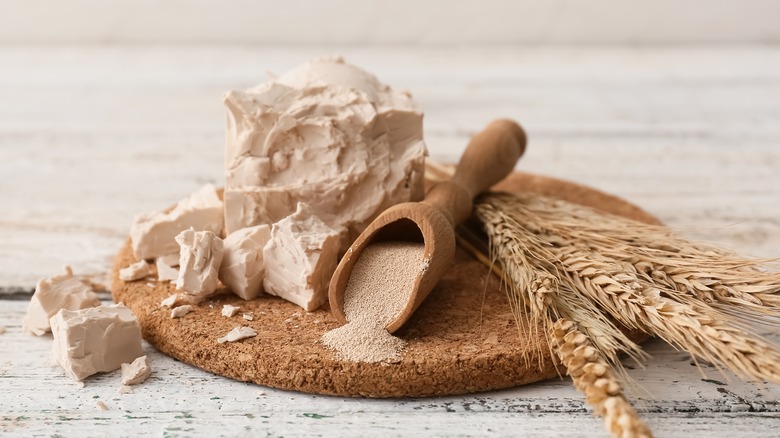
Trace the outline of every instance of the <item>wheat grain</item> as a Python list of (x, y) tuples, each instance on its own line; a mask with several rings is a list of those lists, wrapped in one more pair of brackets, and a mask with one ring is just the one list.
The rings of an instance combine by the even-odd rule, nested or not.
[(549, 330), (550, 343), (571, 377), (577, 389), (585, 395), (588, 403), (592, 405), (595, 414), (603, 417), (606, 429), (616, 438), (631, 438), (651, 437), (652, 433), (645, 423), (641, 420), (624, 395), (619, 381), (611, 371), (609, 366), (591, 342), (589, 337), (579, 330), (574, 322), (566, 319), (559, 319)]

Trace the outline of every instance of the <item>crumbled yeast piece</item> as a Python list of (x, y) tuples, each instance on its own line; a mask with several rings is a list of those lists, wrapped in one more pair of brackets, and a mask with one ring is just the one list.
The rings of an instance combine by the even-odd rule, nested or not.
[(96, 408), (101, 411), (104, 411), (109, 409), (107, 405), (102, 401), (97, 401), (96, 404)]
[(175, 281), (178, 277), (179, 270), (174, 266), (178, 266), (178, 255), (176, 253), (175, 264), (170, 264), (170, 257), (159, 257), (155, 259), (155, 263), (157, 270), (157, 281), (161, 282), (164, 281)]
[(253, 315), (246, 313), (245, 313), (242, 315), (243, 319), (250, 321), (253, 321), (254, 318)]
[(50, 331), (50, 318), (62, 309), (75, 310), (99, 306), (100, 302), (98, 296), (87, 286), (74, 277), (70, 266), (65, 266), (65, 274), (39, 280), (34, 293), (28, 306), (26, 314), (22, 322), (23, 329), (36, 335), (40, 336)]
[(196, 302), (214, 293), (218, 284), (218, 273), (223, 255), (223, 241), (211, 231), (195, 231), (190, 229), (181, 232), (175, 239), (180, 244), (180, 265), (179, 274), (176, 281), (176, 288), (183, 291)]
[(217, 342), (221, 344), (227, 342), (233, 342), (247, 338), (256, 336), (257, 332), (250, 327), (239, 326), (233, 329), (223, 337), (217, 339)]
[(120, 368), (121, 364), (131, 362), (142, 355), (140, 325), (130, 309), (121, 304), (108, 306), (96, 307), (72, 311), (64, 309), (59, 311), (50, 321), (54, 339), (52, 351), (52, 359), (65, 370), (66, 375), (78, 381), (99, 372), (109, 372)]
[(181, 297), (179, 294), (172, 294), (166, 298), (161, 301), (160, 305), (161, 307), (165, 307), (172, 308)]
[(120, 395), (128, 394), (133, 392), (131, 387), (126, 385), (122, 385), (117, 389), (116, 393)]
[(225, 304), (222, 309), (221, 314), (226, 317), (231, 317), (235, 315), (240, 309), (240, 307), (231, 305), (229, 304)]
[(393, 204), (422, 199), (424, 160), (427, 153), (423, 138), (423, 113), (409, 94), (396, 92), (369, 73), (338, 58), (320, 58), (311, 60), (271, 81), (246, 90), (228, 92), (223, 99), (227, 110), (225, 215), (227, 233), (249, 226), (274, 223), (293, 213), (297, 202), (307, 203), (319, 218), (333, 228), (355, 238), (377, 214)]
[(218, 235), (222, 233), (224, 224), (223, 205), (217, 190), (213, 185), (207, 184), (168, 210), (136, 215), (130, 232), (134, 257), (139, 260), (155, 258), (175, 253), (179, 250), (175, 237), (184, 230), (192, 228), (198, 231), (210, 231)]
[(140, 260), (122, 269), (120, 269), (119, 274), (120, 279), (127, 282), (136, 281), (144, 278), (152, 273), (151, 266), (144, 260)]
[(192, 305), (182, 305), (172, 309), (170, 315), (171, 318), (180, 318), (184, 316), (189, 313), (192, 309)]
[(266, 292), (283, 298), (302, 307), (307, 311), (313, 311), (322, 305), (327, 299), (328, 284), (337, 264), (340, 241), (339, 233), (328, 226), (316, 216), (306, 204), (299, 203), (296, 212), (272, 226), (271, 239), (264, 248), (263, 255), (266, 267), (266, 274), (264, 280), (264, 288)]
[(227, 236), (224, 241), (224, 254), (218, 277), (233, 293), (246, 300), (252, 299), (263, 293), (262, 284), (265, 271), (263, 257), (263, 248), (270, 239), (272, 228), (268, 225), (259, 225), (254, 227), (244, 228), (236, 231)]
[(122, 382), (123, 385), (134, 385), (142, 383), (149, 377), (152, 371), (151, 364), (151, 360), (147, 355), (136, 358), (136, 359), (130, 363), (125, 363), (121, 364)]

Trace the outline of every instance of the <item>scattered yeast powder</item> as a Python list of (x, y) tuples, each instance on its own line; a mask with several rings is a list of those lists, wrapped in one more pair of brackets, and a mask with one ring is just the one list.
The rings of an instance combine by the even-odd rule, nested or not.
[(344, 293), (344, 311), (348, 324), (323, 334), (322, 341), (327, 347), (334, 349), (341, 358), (354, 362), (399, 362), (406, 343), (403, 339), (393, 336), (385, 329), (386, 325), (401, 313), (411, 295), (415, 280), (420, 272), (424, 270), (424, 244), (407, 242), (381, 242), (372, 244), (365, 248), (353, 268)]

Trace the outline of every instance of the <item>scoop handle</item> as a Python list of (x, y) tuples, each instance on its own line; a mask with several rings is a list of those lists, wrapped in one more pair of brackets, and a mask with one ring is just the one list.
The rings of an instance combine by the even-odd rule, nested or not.
[(462, 156), (451, 180), (433, 186), (426, 195), (424, 202), (434, 205), (448, 214), (453, 226), (458, 225), (471, 214), (473, 200), (476, 195), (486, 190), (506, 177), (513, 169), (525, 150), (527, 139), (525, 132), (519, 124), (507, 119), (499, 119), (490, 123), (487, 127), (472, 138)]

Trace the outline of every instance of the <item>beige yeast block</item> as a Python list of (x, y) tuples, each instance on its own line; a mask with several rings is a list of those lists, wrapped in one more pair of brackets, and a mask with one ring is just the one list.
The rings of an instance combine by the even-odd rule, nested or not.
[(99, 372), (109, 372), (120, 368), (123, 363), (129, 363), (143, 355), (141, 344), (141, 327), (130, 309), (121, 304), (110, 305), (73, 311), (63, 309), (50, 319), (54, 341), (52, 351), (52, 359), (65, 370), (66, 375), (78, 381)]

